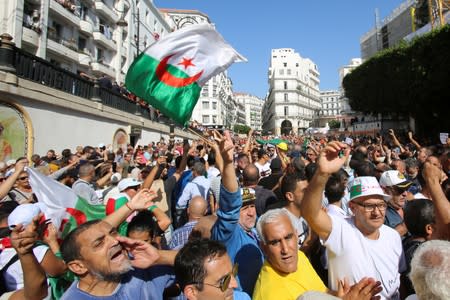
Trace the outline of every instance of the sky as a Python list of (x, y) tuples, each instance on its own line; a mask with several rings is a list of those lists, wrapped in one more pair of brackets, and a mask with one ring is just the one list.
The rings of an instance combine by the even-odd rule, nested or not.
[(339, 68), (349, 63), (351, 58), (360, 57), (360, 37), (375, 26), (375, 9), (378, 9), (381, 21), (404, 1), (396, 0), (327, 0), (323, 1), (315, 0), (229, 0), (225, 1), (211, 0), (153, 0), (155, 6), (159, 8), (191, 9), (198, 10), (209, 16), (211, 22), (215, 24), (217, 31), (240, 53), (247, 58), (248, 62), (244, 63), (235, 63), (228, 70), (228, 74), (233, 83), (233, 91), (247, 93), (264, 98), (268, 90), (268, 72), (271, 50), (278, 48), (292, 48), (303, 57), (311, 59), (318, 67), (320, 74), (320, 90), (336, 90), (339, 86), (339, 79), (338, 72)]

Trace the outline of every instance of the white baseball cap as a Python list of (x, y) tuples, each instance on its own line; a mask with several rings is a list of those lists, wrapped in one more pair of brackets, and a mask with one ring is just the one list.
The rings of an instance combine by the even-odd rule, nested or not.
[(385, 201), (387, 201), (392, 197), (384, 193), (380, 185), (375, 177), (369, 176), (364, 176), (360, 177), (356, 177), (352, 182), (350, 189), (350, 202), (360, 197), (372, 195), (376, 195), (383, 196)]
[(32, 219), (36, 216), (42, 211), (40, 203), (36, 203), (32, 204), (30, 203), (26, 203), (28, 204), (22, 204), (18, 206), (9, 214), (8, 219), (8, 225), (10, 229), (19, 224), (24, 224), (22, 225), (26, 226), (31, 223)]
[(380, 185), (383, 187), (397, 186), (398, 187), (404, 189), (408, 188), (412, 183), (411, 181), (407, 180), (403, 174), (396, 170), (391, 170), (383, 172), (380, 178)]
[(125, 190), (130, 187), (136, 187), (141, 185), (141, 182), (133, 178), (127, 178), (123, 179), (119, 182), (118, 187), (119, 191), (121, 192)]
[(121, 173), (115, 172), (117, 173), (112, 174), (110, 179), (111, 183), (118, 183), (122, 178)]

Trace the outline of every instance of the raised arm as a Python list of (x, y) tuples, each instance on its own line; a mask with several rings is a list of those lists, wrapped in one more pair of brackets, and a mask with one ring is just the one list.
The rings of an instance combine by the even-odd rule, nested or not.
[(408, 137), (410, 141), (416, 148), (418, 151), (421, 147), (421, 145), (413, 138), (413, 134), (410, 130), (408, 133)]
[(251, 149), (253, 138), (253, 134), (254, 130), (252, 129), (250, 129), (248, 133), (247, 140), (243, 150), (243, 153), (247, 154), (250, 158), (251, 154)]
[(33, 250), (33, 244), (38, 240), (38, 235), (36, 230), (37, 226), (35, 224), (38, 220), (36, 217), (33, 223), (27, 226), (25, 230), (21, 224), (16, 226), (12, 231), (11, 236), (11, 243), (16, 251), (20, 261), (23, 272), (24, 284), (24, 288), (14, 293), (9, 299), (14, 299), (39, 300), (45, 298), (48, 293), (47, 279), (46, 274), (34, 255)]
[(157, 196), (154, 192), (152, 192), (147, 189), (141, 189), (130, 201), (123, 205), (112, 213), (108, 215), (103, 220), (108, 223), (113, 227), (117, 227), (128, 218), (129, 215), (134, 212), (139, 210), (143, 210), (148, 208), (155, 204), (153, 201)]
[(215, 130), (214, 135), (215, 139), (219, 144), (220, 153), (222, 157), (223, 161), (223, 168), (222, 181), (223, 187), (232, 193), (238, 191), (238, 184), (233, 163), (234, 155), (234, 147), (232, 139), (229, 131), (225, 131), (223, 136)]
[(156, 175), (159, 169), (160, 165), (166, 162), (166, 157), (162, 156), (160, 156), (156, 161), (156, 165), (152, 168), (150, 172), (144, 181), (142, 185), (142, 188), (146, 189), (150, 189), (154, 181)]
[[(317, 169), (305, 193), (301, 206), (302, 215), (314, 231), (318, 234), (321, 239), (326, 240), (331, 232), (332, 228), (331, 220), (327, 213), (322, 208), (322, 198), (326, 183), (331, 174), (338, 171), (342, 167), (349, 155), (350, 150), (345, 144), (338, 142), (330, 142), (319, 154), (317, 161)], [(339, 155), (340, 151), (344, 151), (343, 155)]]
[(0, 199), (3, 199), (13, 187), (16, 181), (20, 174), (28, 164), (28, 160), (26, 159), (22, 159), (18, 161), (17, 161), (15, 165), (15, 170), (0, 186)]
[(445, 239), (450, 239), (450, 203), (446, 197), (441, 187), (440, 182), (441, 170), (429, 162), (425, 162), (423, 168), (422, 174), (430, 191), (431, 195), (435, 208), (436, 218), (436, 222), (440, 231), (439, 234), (444, 235), (438, 238)]
[(389, 131), (388, 132), (392, 139), (394, 144), (398, 147), (400, 148), (400, 152), (402, 153), (405, 152), (405, 149), (404, 149), (399, 141), (396, 136), (393, 129), (389, 129)]

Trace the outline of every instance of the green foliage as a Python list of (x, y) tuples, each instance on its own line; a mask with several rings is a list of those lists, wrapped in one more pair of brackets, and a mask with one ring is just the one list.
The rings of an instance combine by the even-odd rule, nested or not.
[[(343, 81), (346, 96), (353, 110), (368, 113), (390, 113), (394, 112), (408, 114), (416, 119), (416, 124), (425, 132), (431, 129), (439, 129), (448, 130), (450, 123), (447, 110), (449, 97), (450, 43), (450, 26), (448, 25), (439, 30), (433, 31), (408, 43), (403, 42), (397, 47), (385, 50), (379, 53), (365, 62), (346, 76)], [(435, 125), (439, 123), (439, 128)]]
[(244, 134), (248, 134), (248, 132), (249, 132), (251, 128), (248, 126), (241, 124), (235, 124), (233, 127), (233, 131), (236, 133)]
[(328, 124), (331, 130), (332, 129), (336, 129), (340, 128), (340, 121), (336, 120), (330, 120), (328, 123)]

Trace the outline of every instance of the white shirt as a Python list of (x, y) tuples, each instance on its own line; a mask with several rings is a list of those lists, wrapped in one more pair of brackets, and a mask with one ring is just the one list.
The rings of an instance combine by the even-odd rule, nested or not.
[(267, 164), (261, 165), (260, 163), (256, 162), (253, 164), (258, 168), (260, 176), (260, 179), (269, 176), (271, 173), (270, 162), (265, 163)]
[[(3, 270), (3, 274), (5, 286), (8, 291), (13, 291), (24, 287), (23, 272), (21, 264), (19, 259), (13, 263), (7, 270)], [(0, 254), (0, 267), (2, 268), (12, 259), (16, 252), (13, 248), (5, 248)], [(34, 255), (39, 263), (41, 263), (45, 255), (49, 249), (46, 245), (41, 245), (33, 248)]]
[(382, 299), (390, 299), (395, 300), (399, 299), (400, 273), (406, 269), (405, 260), (402, 247), (400, 235), (394, 230), (388, 226), (382, 225), (379, 230), (380, 234), (378, 240), (372, 240), (365, 237), (354, 224), (354, 218), (349, 218), (345, 219), (331, 215), (332, 227), (332, 231), (324, 244), (326, 246), (329, 263), (329, 287), (334, 290), (338, 290), (337, 281), (346, 277), (351, 285), (355, 284), (364, 277), (371, 277), (381, 282), (383, 289), (380, 295)]
[(328, 204), (327, 207), (328, 211), (326, 212), (330, 215), (332, 215), (337, 217), (346, 218), (350, 216), (341, 208), (336, 205), (332, 204)]

